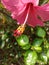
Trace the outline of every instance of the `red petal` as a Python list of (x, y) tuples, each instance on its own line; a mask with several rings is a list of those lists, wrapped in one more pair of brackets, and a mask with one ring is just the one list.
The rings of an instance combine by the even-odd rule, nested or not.
[(41, 6), (40, 6), (36, 8), (37, 12), (37, 13), (41, 18), (43, 21), (48, 21), (49, 19), (49, 3), (46, 4)]
[(39, 19), (35, 10), (34, 10), (30, 11), (30, 13), (28, 19), (28, 23), (27, 21), (28, 25), (29, 25), (33, 27), (38, 26), (43, 26), (43, 22)]
[(23, 3), (31, 3), (35, 6), (37, 6), (39, 4), (39, 0), (22, 0)]

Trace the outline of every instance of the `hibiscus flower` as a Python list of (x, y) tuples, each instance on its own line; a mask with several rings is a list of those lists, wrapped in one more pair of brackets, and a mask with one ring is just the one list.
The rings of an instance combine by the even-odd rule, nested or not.
[(1, 0), (1, 1), (7, 10), (8, 9), (11, 13), (11, 15), (13, 19), (17, 20), (17, 23), (20, 24), (28, 24), (30, 26), (34, 27), (38, 25), (39, 26), (43, 26), (44, 24), (42, 23), (49, 20), (49, 3), (39, 6), (39, 0)]

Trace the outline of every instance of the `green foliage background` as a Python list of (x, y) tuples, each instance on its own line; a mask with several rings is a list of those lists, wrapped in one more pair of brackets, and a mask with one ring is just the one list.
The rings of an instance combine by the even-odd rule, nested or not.
[[(15, 23), (17, 22), (11, 18), (10, 13), (9, 11), (5, 9), (3, 5), (1, 4), (1, 0), (0, 1), (0, 65), (24, 65), (23, 56), (22, 56), (25, 51), (20, 48), (19, 45), (18, 46), (15, 38), (13, 35), (13, 31), (17, 29), (16, 28), (19, 26)], [(35, 29), (30, 28), (32, 27), (27, 26), (25, 32), (23, 33), (29, 36), (27, 37), (30, 37), (30, 40), (33, 33), (34, 36), (34, 32), (31, 34), (31, 29), (32, 31)], [(45, 23), (45, 25), (44, 29), (46, 30), (47, 36), (46, 36), (48, 43), (49, 41), (49, 22)], [(45, 3), (49, 1), (47, 0), (40, 0), (40, 5)], [(48, 65), (49, 65), (49, 61), (48, 60)], [(41, 64), (37, 64), (35, 65), (39, 65)], [(32, 40), (29, 41), (32, 42)], [(29, 30), (28, 31), (28, 29), (29, 29)], [(27, 34), (27, 33), (28, 33), (29, 34)], [(49, 49), (49, 48), (48, 47), (48, 49)]]

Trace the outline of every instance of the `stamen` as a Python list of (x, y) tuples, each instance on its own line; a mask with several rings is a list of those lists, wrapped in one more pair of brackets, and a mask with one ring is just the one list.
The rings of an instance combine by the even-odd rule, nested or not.
[(27, 14), (25, 20), (23, 24), (23, 27), (26, 23), (29, 15), (30, 7), (30, 5), (27, 12)]
[(24, 32), (26, 25), (27, 20), (29, 15), (30, 7), (31, 6), (29, 6), (26, 17), (24, 23), (20, 26), (14, 31), (14, 36), (19, 36)]

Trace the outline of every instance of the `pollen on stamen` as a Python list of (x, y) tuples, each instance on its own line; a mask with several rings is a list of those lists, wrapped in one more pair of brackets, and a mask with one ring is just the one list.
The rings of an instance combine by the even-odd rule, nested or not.
[(25, 29), (25, 25), (22, 25), (20, 26), (15, 30), (13, 35), (16, 36), (20, 36), (22, 33), (23, 35), (23, 33)]

